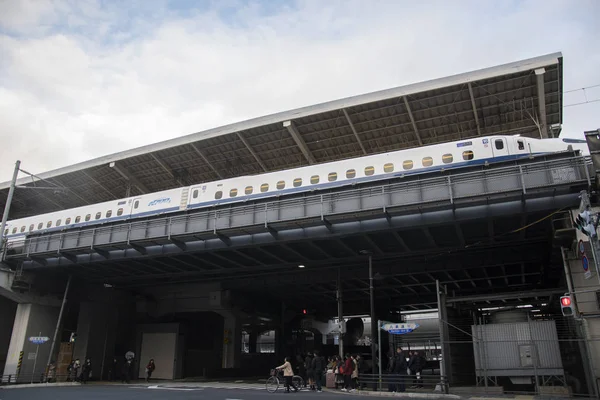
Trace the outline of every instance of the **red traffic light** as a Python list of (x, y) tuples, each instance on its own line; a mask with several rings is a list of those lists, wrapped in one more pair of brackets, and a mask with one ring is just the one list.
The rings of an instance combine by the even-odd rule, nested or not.
[(563, 307), (568, 307), (570, 306), (572, 301), (570, 296), (563, 296), (565, 297), (561, 297), (561, 303)]
[(305, 309), (303, 309), (303, 314), (307, 315), (305, 314), (307, 314), (307, 310)]

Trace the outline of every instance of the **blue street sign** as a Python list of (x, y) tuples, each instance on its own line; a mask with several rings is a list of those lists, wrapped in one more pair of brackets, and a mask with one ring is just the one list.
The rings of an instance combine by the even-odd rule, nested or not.
[(49, 337), (43, 337), (37, 336), (39, 337), (29, 337), (29, 341), (35, 344), (42, 344), (48, 341), (49, 339)]
[(388, 323), (383, 325), (382, 324), (382, 329), (390, 333), (390, 334), (394, 334), (398, 335), (410, 333), (419, 327), (419, 324), (413, 323)]
[(589, 261), (587, 257), (587, 256), (584, 255), (582, 258), (582, 263), (584, 271), (586, 271), (586, 273), (589, 269)]
[(581, 255), (584, 255), (585, 253), (585, 249), (583, 240), (579, 240), (578, 244), (578, 248)]

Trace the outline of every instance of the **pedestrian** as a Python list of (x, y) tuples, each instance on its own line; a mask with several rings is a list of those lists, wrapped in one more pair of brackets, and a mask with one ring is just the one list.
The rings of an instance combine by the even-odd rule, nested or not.
[(407, 374), (408, 366), (404, 353), (401, 347), (397, 347), (397, 353), (394, 360), (394, 365), (393, 369), (394, 379), (397, 383), (395, 385), (395, 391), (401, 392), (405, 392), (405, 382)]
[(341, 371), (344, 377), (344, 388), (341, 390), (344, 391), (353, 392), (354, 390), (352, 387), (352, 375), (354, 371), (354, 362), (350, 354), (346, 354), (346, 358), (343, 367), (343, 371)]
[(85, 384), (91, 377), (92, 375), (92, 370), (91, 359), (87, 358), (82, 368), (82, 370), (80, 378), (81, 382)]
[(146, 372), (146, 382), (148, 383), (151, 376), (156, 367), (155, 364), (154, 359), (150, 359), (149, 363), (147, 365), (145, 370)]
[(316, 387), (316, 392), (322, 392), (322, 381), (324, 373), (325, 363), (324, 358), (320, 355), (318, 350), (314, 350), (314, 357), (312, 363), (312, 370), (313, 370)]
[(313, 360), (312, 353), (310, 352), (309, 351), (305, 360), (305, 366), (307, 373), (308, 382), (310, 389), (311, 390), (315, 390), (314, 385), (314, 371), (312, 365)]
[(294, 374), (293, 369), (290, 362), (290, 358), (286, 356), (284, 364), (280, 366), (275, 368), (277, 370), (283, 370), (285, 382), (286, 393), (290, 393), (290, 388), (293, 388), (295, 392), (298, 392), (298, 388), (294, 384), (292, 379)]

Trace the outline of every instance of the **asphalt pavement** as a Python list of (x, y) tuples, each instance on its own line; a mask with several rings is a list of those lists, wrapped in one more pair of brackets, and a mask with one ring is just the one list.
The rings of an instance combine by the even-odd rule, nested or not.
[(253, 390), (243, 389), (187, 387), (182, 385), (175, 387), (130, 385), (82, 385), (80, 386), (58, 387), (34, 387), (7, 389), (0, 389), (0, 400), (46, 400), (50, 399), (71, 400), (103, 400), (107, 399), (116, 400), (121, 399), (136, 400), (241, 400), (289, 399), (302, 400), (314, 399), (320, 397), (332, 400), (354, 398), (362, 398), (350, 396), (346, 394), (324, 392), (320, 393), (310, 392), (286, 393), (282, 390), (272, 393), (262, 390)]

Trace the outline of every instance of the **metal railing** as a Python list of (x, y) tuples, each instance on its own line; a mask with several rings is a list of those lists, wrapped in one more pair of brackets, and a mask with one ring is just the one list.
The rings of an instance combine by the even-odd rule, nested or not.
[(56, 374), (52, 373), (48, 374), (44, 373), (38, 373), (34, 374), (18, 374), (0, 375), (0, 386), (5, 385), (33, 384), (40, 384), (60, 382), (65, 382), (74, 381), (72, 376), (67, 374)]
[(216, 234), (221, 231), (253, 226), (268, 228), (272, 225), (307, 220), (326, 220), (337, 216), (362, 212), (366, 215), (375, 211), (386, 212), (390, 209), (410, 209), (415, 206), (423, 207), (429, 204), (446, 203), (449, 207), (462, 200), (471, 201), (481, 196), (504, 195), (511, 192), (522, 196), (538, 189), (569, 185), (579, 182), (590, 182), (587, 157), (570, 158), (537, 162), (521, 165), (513, 165), (478, 171), (420, 179), (412, 176), (398, 182), (383, 185), (379, 184), (318, 194), (306, 195), (241, 204), (216, 206), (208, 210), (192, 211), (188, 214), (82, 229), (77, 228), (55, 233), (35, 235), (10, 244), (5, 259), (40, 254), (59, 254), (61, 250), (93, 249), (108, 244), (121, 243), (129, 246), (140, 241), (155, 239), (170, 240), (198, 234)]
[(404, 375), (387, 373), (381, 375), (375, 374), (367, 374), (361, 373), (356, 381), (350, 381), (349, 385), (345, 382), (336, 385), (335, 389), (349, 388), (357, 390), (378, 391), (390, 392), (415, 391), (419, 391), (430, 392), (437, 389), (440, 390), (440, 384), (442, 377), (438, 374), (429, 374), (421, 372), (417, 375), (413, 373)]

